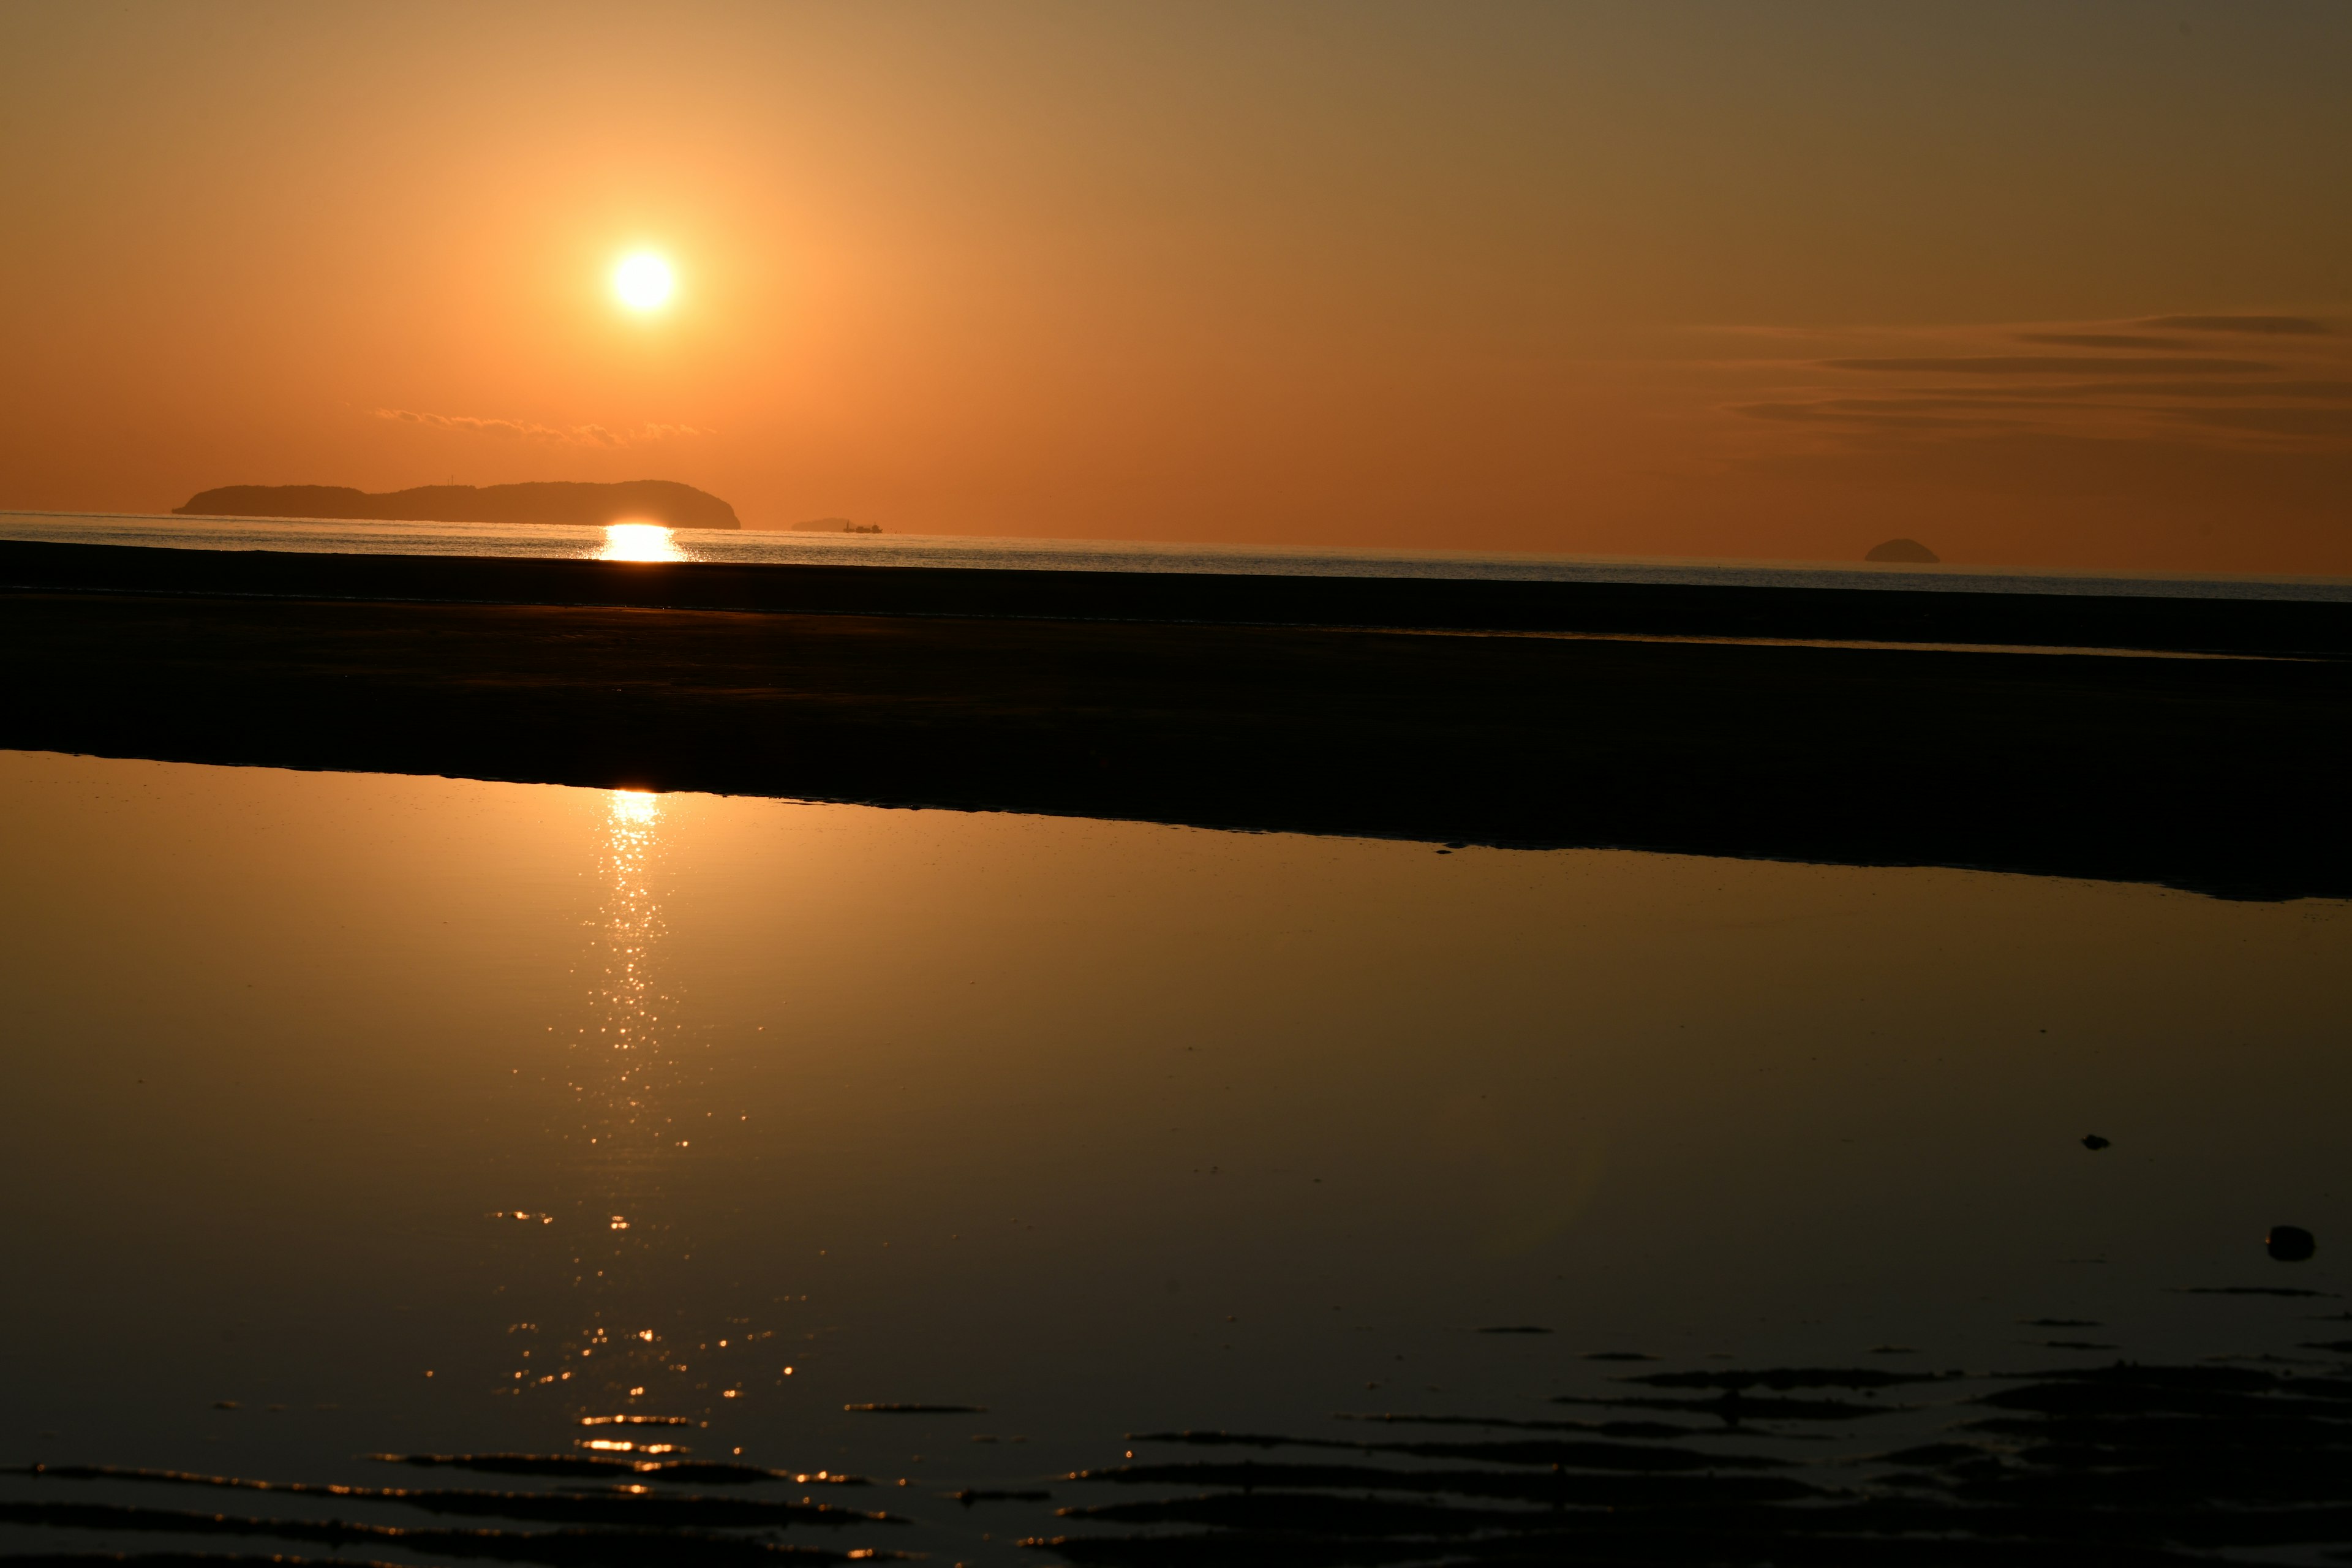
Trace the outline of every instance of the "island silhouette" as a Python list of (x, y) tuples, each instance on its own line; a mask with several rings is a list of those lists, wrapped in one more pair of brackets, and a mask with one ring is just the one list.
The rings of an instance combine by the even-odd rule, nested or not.
[(437, 485), (373, 494), (348, 487), (310, 485), (240, 485), (205, 489), (173, 512), (192, 516), (559, 524), (603, 526), (620, 521), (655, 522), (675, 528), (740, 529), (741, 525), (731, 505), (712, 494), (674, 480), (644, 479), (609, 483), (555, 481), (487, 486)]

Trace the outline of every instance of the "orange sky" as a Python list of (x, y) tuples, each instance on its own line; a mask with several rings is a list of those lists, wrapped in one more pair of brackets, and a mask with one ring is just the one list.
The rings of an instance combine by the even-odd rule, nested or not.
[[(837, 514), (897, 531), (1844, 559), (1906, 533), (1959, 561), (2352, 573), (2352, 7), (2338, 4), (1643, 4), (1619, 5), (14, 5), (0, 10), (0, 507), (162, 510), (214, 484), (674, 478), (716, 490), (756, 527)], [(638, 246), (669, 257), (680, 283), (670, 310), (633, 319), (612, 300), (610, 268)]]

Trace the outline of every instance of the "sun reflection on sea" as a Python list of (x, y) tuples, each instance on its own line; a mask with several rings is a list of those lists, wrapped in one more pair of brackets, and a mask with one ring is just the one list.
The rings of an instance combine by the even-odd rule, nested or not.
[(578, 1099), (576, 1228), (567, 1227), (577, 1317), (568, 1331), (519, 1344), (512, 1392), (581, 1380), (568, 1394), (572, 1401), (628, 1399), (632, 1390), (688, 1370), (656, 1331), (634, 1326), (667, 1304), (670, 1261), (691, 1247), (668, 1226), (660, 1200), (668, 1163), (691, 1145), (672, 1121), (680, 1065), (676, 999), (663, 991), (656, 963), (665, 924), (658, 888), (664, 797), (644, 789), (605, 791), (601, 847), (593, 875), (603, 892), (584, 963), (586, 1015), (575, 1036), (572, 1089)]
[[(606, 984), (601, 994), (606, 1020), (599, 1027), (613, 1049), (652, 1048), (661, 1000), (652, 990), (649, 968), (652, 946), (660, 932), (661, 917), (648, 873), (661, 813), (661, 796), (649, 791), (618, 789), (609, 792), (609, 827), (604, 867), (608, 893), (603, 922)], [(656, 1063), (649, 1061), (622, 1071), (618, 1082), (625, 1089)], [(638, 1110), (636, 1096), (625, 1092), (611, 1109)], [(636, 1116), (621, 1116), (616, 1120), (634, 1124)]]
[(605, 543), (594, 558), (602, 560), (634, 562), (670, 562), (686, 560), (685, 552), (676, 544), (673, 531), (665, 525), (643, 522), (616, 522), (605, 526)]
[(678, 1225), (672, 1192), (688, 1162), (706, 1159), (716, 1118), (708, 1109), (693, 1121), (709, 1022), (692, 1022), (666, 951), (666, 901), (676, 882), (667, 841), (694, 819), (690, 804), (645, 789), (603, 790), (593, 822), (595, 858), (583, 871), (594, 889), (577, 963), (581, 1011), (570, 1024), (566, 1081), (573, 1106), (554, 1132), (569, 1146), (570, 1193), (551, 1209), (508, 1208), (493, 1217), (534, 1223), (512, 1233), (526, 1270), (512, 1280), (519, 1321), (508, 1329), (510, 1350), (496, 1391), (533, 1401), (581, 1452), (649, 1463), (694, 1452), (668, 1436), (580, 1435), (575, 1428), (618, 1426), (706, 1429), (717, 1410), (740, 1410), (757, 1382), (780, 1387), (794, 1369), (769, 1363), (777, 1331), (754, 1327), (761, 1311), (747, 1300), (708, 1300), (694, 1279), (695, 1238)]

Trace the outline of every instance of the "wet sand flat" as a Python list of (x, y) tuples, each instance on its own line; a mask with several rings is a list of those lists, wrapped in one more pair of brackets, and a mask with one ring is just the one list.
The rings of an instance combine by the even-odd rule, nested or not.
[[(8, 1002), (0, 1175), (18, 1199), (0, 1340), (15, 1350), (0, 1423), (0, 1554), (136, 1553), (146, 1561), (810, 1562), (910, 1551), (944, 1563), (1852, 1562), (2326, 1560), (2352, 1538), (2340, 1469), (2352, 1442), (2352, 1198), (2340, 1181), (2347, 905), (2230, 901), (2157, 888), (1936, 868), (1814, 866), (1581, 849), (1523, 851), (1113, 822), (0, 752), (0, 993)], [(2266, 1241), (2292, 1225), (2317, 1241), (2294, 1262)]]

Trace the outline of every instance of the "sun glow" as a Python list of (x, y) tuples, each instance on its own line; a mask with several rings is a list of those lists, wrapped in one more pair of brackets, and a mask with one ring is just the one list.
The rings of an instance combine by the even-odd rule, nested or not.
[(604, 544), (596, 559), (632, 562), (669, 562), (686, 559), (684, 553), (675, 543), (672, 529), (660, 524), (638, 522), (618, 522), (606, 525)]
[(642, 251), (622, 258), (613, 273), (613, 285), (616, 295), (626, 307), (638, 311), (652, 311), (666, 306), (674, 292), (675, 279), (671, 268), (661, 257)]

